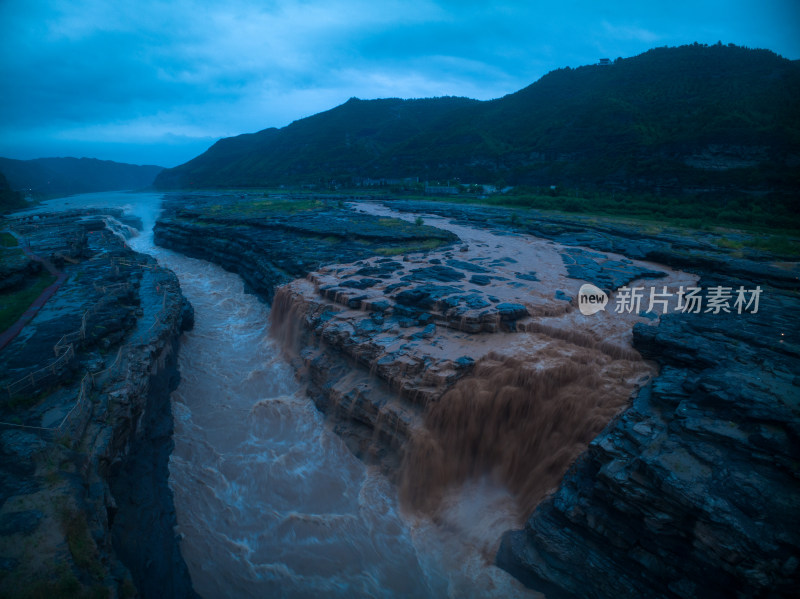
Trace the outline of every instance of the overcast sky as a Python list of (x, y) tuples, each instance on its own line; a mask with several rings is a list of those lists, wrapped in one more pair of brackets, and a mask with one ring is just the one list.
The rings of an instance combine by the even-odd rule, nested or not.
[(374, 0), (227, 0), (223, 2), (181, 0), (0, 0), (0, 156), (25, 159), (48, 156), (85, 156), (142, 164), (175, 166), (199, 154), (219, 138), (279, 126), (344, 103), (348, 98), (462, 96), (488, 100), (519, 90), (555, 68), (596, 63), (600, 57), (630, 57), (657, 46), (691, 43), (729, 43), (770, 49), (790, 59), (800, 59), (800, 0), (590, 0), (483, 2), (467, 0), (394, 1)]

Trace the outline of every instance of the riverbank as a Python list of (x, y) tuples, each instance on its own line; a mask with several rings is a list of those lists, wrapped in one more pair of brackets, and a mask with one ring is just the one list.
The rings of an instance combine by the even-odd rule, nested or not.
[(18, 217), (9, 223), (31, 246), (32, 251), (56, 263), (65, 276), (63, 284), (2, 353), (4, 393), (0, 431), (0, 472), (4, 481), (0, 513), (0, 592), (7, 597), (64, 596), (162, 596), (165, 588), (171, 596), (194, 596), (174, 535), (175, 514), (167, 479), (167, 464), (172, 441), (169, 393), (178, 380), (175, 362), (180, 332), (191, 324), (191, 309), (181, 294), (176, 277), (149, 258), (128, 250), (120, 233), (128, 228), (117, 220), (118, 210)]

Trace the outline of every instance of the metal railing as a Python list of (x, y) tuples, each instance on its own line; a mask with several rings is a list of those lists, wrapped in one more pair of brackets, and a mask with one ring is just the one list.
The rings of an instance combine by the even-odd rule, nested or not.
[[(10, 422), (0, 421), (0, 428), (9, 428), (37, 433), (44, 439), (55, 441), (68, 440), (77, 436), (77, 432), (83, 429), (86, 418), (91, 412), (89, 393), (100, 386), (107, 376), (118, 370), (124, 361), (125, 350), (135, 346), (135, 337), (127, 343), (119, 347), (114, 361), (103, 370), (91, 373), (87, 372), (81, 380), (80, 387), (75, 403), (56, 427), (40, 427)], [(93, 283), (94, 288), (104, 294), (100, 299), (83, 313), (80, 328), (61, 337), (53, 347), (56, 358), (53, 362), (5, 386), (10, 400), (28, 389), (36, 389), (38, 383), (50, 376), (56, 377), (60, 369), (75, 357), (75, 343), (86, 337), (87, 320), (118, 291), (130, 289), (130, 283), (124, 282), (105, 286), (100, 286)], [(133, 266), (141, 268), (160, 269), (160, 265), (121, 258), (111, 258), (111, 265), (116, 268), (120, 265)], [(161, 309), (153, 316), (153, 322), (147, 330), (139, 333), (136, 337), (140, 337), (150, 332), (162, 319), (166, 312), (166, 302), (167, 290), (164, 288)]]

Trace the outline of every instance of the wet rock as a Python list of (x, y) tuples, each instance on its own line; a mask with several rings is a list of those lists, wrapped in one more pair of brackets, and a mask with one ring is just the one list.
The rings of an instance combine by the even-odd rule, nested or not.
[(528, 316), (528, 311), (526, 307), (520, 304), (510, 303), (501, 303), (496, 306), (499, 315), (502, 320), (516, 320), (523, 317)]
[(38, 510), (28, 510), (3, 514), (0, 518), (0, 536), (8, 536), (18, 534), (28, 535), (34, 532), (38, 526), (44, 514)]
[(363, 301), (368, 299), (370, 297), (366, 295), (358, 295), (360, 296), (351, 297), (347, 299), (346, 305), (351, 308), (356, 309), (360, 308)]
[(527, 273), (517, 273), (515, 275), (518, 279), (536, 282), (540, 280), (537, 277), (535, 272), (531, 271)]
[(447, 265), (455, 269), (465, 270), (465, 271), (482, 274), (492, 272), (486, 268), (474, 263), (461, 260), (449, 259), (447, 261)]
[(378, 312), (384, 312), (390, 307), (390, 303), (385, 300), (380, 300), (376, 301), (369, 301), (368, 309)]
[[(454, 309), (454, 313), (459, 314), (464, 311), (459, 308), (463, 308), (467, 310), (478, 310), (487, 307), (491, 305), (483, 295), (476, 293), (470, 293), (472, 294), (454, 296), (446, 299), (445, 303), (449, 308)], [(498, 305), (498, 310), (500, 309)]]
[(561, 255), (567, 269), (569, 276), (575, 279), (586, 281), (608, 291), (613, 291), (637, 279), (646, 278), (657, 278), (665, 276), (664, 272), (641, 268), (629, 263), (609, 259), (604, 255), (596, 252), (592, 252), (578, 248), (570, 248)]
[(195, 322), (195, 318), (194, 309), (192, 305), (188, 300), (184, 300), (183, 303), (181, 315), (181, 331), (188, 331), (193, 330)]
[(424, 308), (428, 308), (433, 306), (438, 302), (451, 295), (460, 291), (459, 289), (451, 286), (446, 286), (429, 284), (415, 287), (396, 294), (392, 298), (398, 303), (407, 306), (412, 306)]
[(470, 278), (470, 282), (477, 285), (484, 286), (491, 284), (491, 277), (484, 275), (474, 275)]
[[(14, 587), (21, 589), (68, 572), (76, 578), (75, 596), (99, 590), (114, 596), (121, 594), (131, 571), (141, 596), (192, 597), (191, 584), (174, 536), (175, 522), (167, 470), (171, 439), (170, 387), (166, 379), (175, 378), (177, 346), (182, 324), (191, 319), (192, 308), (181, 294), (174, 274), (156, 267), (154, 259), (130, 252), (118, 237), (106, 233), (104, 220), (80, 221), (59, 214), (55, 224), (40, 221), (31, 233), (36, 251), (61, 257), (62, 268), (69, 274), (59, 290), (40, 311), (35, 321), (9, 347), (18, 362), (40, 367), (43, 355), (52, 360), (55, 343), (71, 343), (74, 356), (62, 373), (57, 367), (49, 370), (60, 386), (45, 388), (40, 398), (13, 416), (31, 426), (58, 427), (57, 431), (41, 430), (41, 436), (17, 430), (0, 430), (0, 536), (16, 538), (15, 547), (3, 547), (14, 555), (3, 562), (13, 569), (0, 580), (0, 595)], [(79, 555), (67, 549), (61, 526), (43, 532), (43, 522), (56, 523), (67, 517), (81, 526)], [(120, 471), (134, 467), (138, 460), (146, 465), (148, 476), (134, 475), (132, 488), (120, 484)], [(15, 559), (24, 551), (41, 552), (37, 570), (32, 570), (31, 561)], [(82, 381), (90, 380), (89, 399), (77, 404)], [(147, 571), (137, 567), (137, 556), (153, 561)], [(128, 536), (118, 534), (127, 524), (133, 532)], [(86, 372), (93, 372), (91, 379), (81, 379)]]
[(356, 271), (357, 275), (377, 277), (384, 278), (390, 275), (398, 269), (402, 268), (402, 264), (393, 260), (387, 260), (385, 261), (377, 261), (372, 265), (363, 267)]
[(342, 287), (345, 287), (359, 289), (366, 289), (375, 285), (381, 281), (379, 279), (364, 278), (357, 280), (348, 280), (341, 283)]
[[(275, 287), (305, 275), (323, 264), (350, 263), (375, 255), (377, 249), (407, 252), (424, 242), (449, 243), (457, 239), (452, 233), (431, 227), (405, 224), (400, 221), (386, 223), (377, 218), (355, 213), (332, 203), (315, 210), (298, 213), (277, 208), (264, 215), (247, 216), (235, 211), (235, 205), (227, 216), (224, 210), (217, 214), (204, 212), (199, 199), (197, 208), (185, 209), (181, 197), (175, 197), (166, 207), (154, 230), (154, 243), (183, 252), (187, 255), (208, 260), (242, 276), (248, 289), (271, 302)], [(362, 268), (358, 274), (365, 278), (388, 279), (401, 263), (396, 260), (385, 258)], [(232, 199), (219, 195), (206, 199), (214, 205), (223, 205)]]
[[(795, 593), (799, 572), (791, 560), (800, 550), (800, 485), (795, 465), (800, 454), (800, 395), (791, 383), (800, 364), (800, 342), (775, 333), (786, 330), (798, 306), (796, 297), (769, 286), (758, 314), (671, 314), (661, 317), (660, 327), (635, 325), (633, 341), (643, 356), (661, 363), (661, 375), (639, 393), (631, 408), (614, 420), (570, 469), (557, 492), (538, 506), (522, 530), (505, 534), (497, 559), (499, 564), (532, 587), (557, 596), (594, 597), (643, 596), (660, 598), (689, 597), (790, 597)], [(715, 271), (701, 280), (701, 286), (737, 284)]]
[(356, 324), (356, 328), (355, 332), (362, 335), (367, 334), (371, 334), (382, 330), (381, 324), (376, 323), (374, 319), (370, 318), (371, 319), (362, 319)]
[(469, 368), (474, 365), (475, 362), (474, 359), (468, 356), (462, 356), (454, 360), (458, 367), (463, 369), (465, 368)]
[(7, 572), (11, 572), (15, 570), (19, 567), (19, 560), (12, 558), (0, 557), (0, 570)]
[(47, 443), (36, 434), (13, 429), (0, 432), (0, 450), (7, 455), (11, 455), (26, 461), (32, 459), (39, 452), (47, 448)]
[(408, 281), (413, 281), (426, 282), (431, 281), (446, 282), (456, 282), (466, 278), (463, 272), (447, 266), (436, 265), (434, 266), (411, 270), (411, 274), (401, 277), (401, 280)]
[(562, 290), (556, 290), (555, 294), (554, 295), (555, 299), (569, 302), (573, 301), (571, 296), (567, 296)]
[(418, 326), (426, 326), (434, 320), (435, 318), (433, 314), (425, 312), (418, 316), (417, 320)]

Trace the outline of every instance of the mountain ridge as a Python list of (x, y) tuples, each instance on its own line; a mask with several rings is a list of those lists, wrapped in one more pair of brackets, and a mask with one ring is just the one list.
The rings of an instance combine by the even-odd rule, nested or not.
[(523, 89), (495, 100), (483, 101), (461, 98), (350, 100), (335, 108), (295, 121), (289, 125), (221, 140), (195, 159), (159, 174), (154, 184), (159, 189), (218, 187), (260, 187), (284, 184), (330, 184), (359, 185), (364, 179), (417, 177), (421, 180), (459, 179), (470, 182), (572, 187), (578, 189), (669, 190), (679, 193), (702, 190), (766, 192), (794, 190), (800, 181), (792, 169), (800, 162), (800, 110), (793, 98), (800, 97), (800, 61), (790, 61), (768, 50), (752, 50), (734, 45), (696, 45), (653, 49), (607, 66), (595, 65), (557, 69)]
[(57, 194), (71, 194), (133, 189), (139, 189), (150, 186), (156, 176), (164, 168), (156, 165), (136, 165), (92, 158), (56, 157), (21, 160), (0, 157), (0, 170), (5, 176), (13, 189), (26, 191), (34, 195), (47, 196)]

